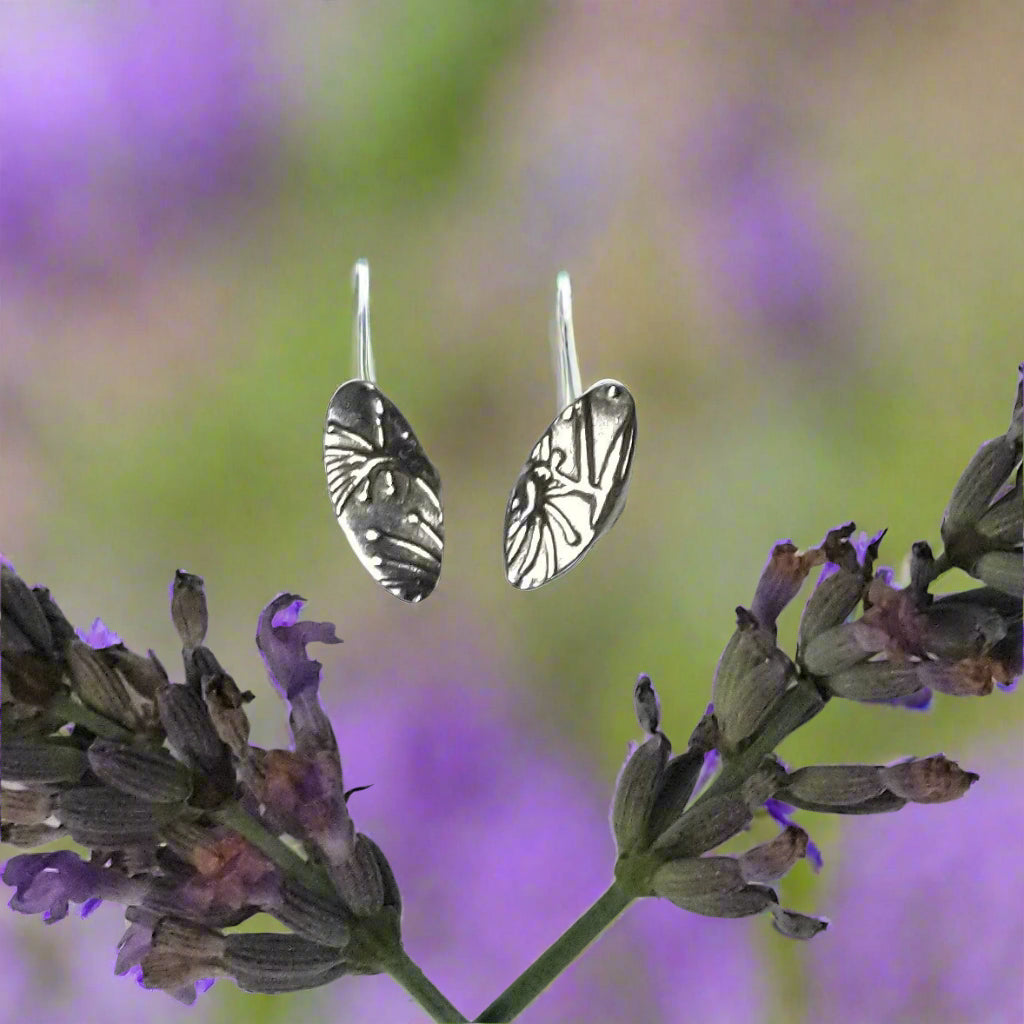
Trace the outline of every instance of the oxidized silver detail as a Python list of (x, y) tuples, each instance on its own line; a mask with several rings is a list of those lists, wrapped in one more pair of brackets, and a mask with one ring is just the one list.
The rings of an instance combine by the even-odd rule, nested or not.
[(624, 508), (636, 436), (635, 402), (627, 388), (617, 380), (600, 380), (559, 414), (535, 445), (511, 492), (505, 515), (505, 564), (508, 581), (522, 590), (534, 589), (565, 573), (588, 552), (591, 546), (613, 526)]
[(427, 457), (403, 414), (374, 384), (356, 378), (339, 386), (328, 406), (324, 439), (324, 460), (329, 493), (338, 521), (358, 557), (369, 573), (391, 593), (405, 601), (418, 602), (432, 593), (440, 574), (444, 534), (439, 475)]

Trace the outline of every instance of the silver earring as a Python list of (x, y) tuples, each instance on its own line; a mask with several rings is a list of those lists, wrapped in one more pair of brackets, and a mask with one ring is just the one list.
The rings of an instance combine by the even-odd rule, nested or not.
[(617, 520), (625, 505), (636, 435), (635, 401), (620, 381), (603, 378), (583, 393), (574, 339), (569, 275), (563, 272), (557, 276), (554, 343), (559, 413), (534, 447), (513, 488), (507, 504), (504, 528), (505, 571), (509, 582), (521, 590), (535, 589), (566, 573)]
[(356, 377), (342, 384), (332, 396), (327, 411), (324, 438), (324, 460), (329, 494), (338, 522), (365, 569), (389, 592), (408, 602), (419, 602), (433, 591), (440, 574), (444, 535), (439, 476), (400, 410), (377, 388), (369, 325), (369, 269), (366, 260), (359, 260), (354, 266)]

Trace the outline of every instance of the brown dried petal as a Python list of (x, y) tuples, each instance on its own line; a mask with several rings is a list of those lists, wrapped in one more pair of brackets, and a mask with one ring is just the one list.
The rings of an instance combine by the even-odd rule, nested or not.
[(991, 693), (996, 680), (1002, 681), (1003, 673), (999, 662), (991, 658), (981, 656), (974, 658), (965, 658), (955, 662), (941, 661), (928, 661), (918, 664), (918, 676), (922, 684), (942, 693), (952, 696), (985, 696)]
[(203, 643), (208, 628), (208, 613), (202, 577), (178, 569), (172, 584), (171, 611), (172, 620), (185, 648), (192, 649)]
[(964, 771), (954, 762), (940, 755), (898, 763), (881, 769), (882, 777), (888, 789), (902, 798), (919, 803), (935, 803), (948, 801), (962, 797), (979, 777), (976, 773)]
[(738, 858), (739, 871), (745, 883), (771, 883), (783, 877), (795, 864), (799, 859), (805, 856), (809, 839), (808, 834), (799, 826), (789, 825), (774, 838), (747, 851)]
[(808, 940), (826, 929), (830, 922), (825, 918), (802, 914), (779, 906), (771, 907), (773, 919), (773, 927), (785, 937), (800, 940)]

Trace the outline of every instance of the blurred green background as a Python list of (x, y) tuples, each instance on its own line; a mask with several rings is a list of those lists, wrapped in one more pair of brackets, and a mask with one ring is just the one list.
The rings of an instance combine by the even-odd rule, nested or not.
[[(71, 620), (84, 626), (98, 614), (134, 648), (153, 647), (170, 665), (175, 644), (165, 593), (177, 566), (205, 576), (211, 608), (210, 644), (238, 679), (259, 690), (265, 678), (252, 639), (260, 606), (283, 588), (306, 596), (312, 617), (333, 619), (347, 644), (322, 655), (336, 686), (327, 702), (343, 709), (346, 666), (424, 635), (470, 638), (522, 692), (525, 708), (569, 733), (581, 763), (609, 788), (634, 725), (629, 694), (637, 671), (649, 671), (662, 697), (666, 731), (681, 744), (707, 702), (714, 664), (775, 540), (787, 536), (805, 548), (848, 518), (870, 532), (888, 526), (882, 560), (899, 568), (913, 540), (938, 541), (938, 520), (954, 482), (979, 443), (1006, 428), (1023, 334), (1019, 269), (1024, 258), (1024, 76), (1020, 9), (1005, 3), (486, 4), (449, 0), (444, 3), (241, 5), (231, 15), (245, 30), (251, 104), (267, 104), (242, 174), (197, 199), (173, 181), (141, 182), (177, 214), (134, 219), (123, 166), (100, 161), (88, 172), (113, 183), (72, 245), (37, 232), (32, 258), (6, 252), (2, 391), (4, 552), (29, 581), (47, 583)], [(536, 593), (521, 594), (504, 581), (500, 536), (507, 493), (532, 444), (556, 411), (548, 339), (557, 270), (571, 272), (583, 383), (618, 376), (637, 399), (639, 432), (629, 503), (616, 529), (570, 575)], [(321, 448), (324, 409), (336, 385), (351, 376), (350, 265), (360, 256), (372, 266), (371, 314), (379, 383), (407, 416), (442, 475), (447, 543), (439, 589), (423, 606), (407, 607), (373, 585), (349, 550), (327, 503)], [(790, 762), (874, 761), (975, 747), (1020, 734), (1021, 701), (998, 693), (983, 701), (941, 699), (927, 716), (838, 702), (783, 748)], [(4, 51), (47, 59), (49, 43), (87, 16), (68, 7), (60, 24), (3, 13)], [(759, 929), (757, 939), (781, 972), (779, 1020), (800, 1006), (803, 949)], [(226, 1020), (241, 1006), (252, 1022), (285, 1020), (302, 1002), (249, 999), (217, 985)], [(110, 139), (84, 126), (69, 159), (87, 164)], [(809, 872), (782, 888), (803, 909), (816, 906)], [(267, 745), (284, 737), (267, 700), (254, 732)], [(839, 845), (835, 822), (812, 816), (826, 860)], [(179, 75), (208, 59), (182, 31)], [(147, 15), (112, 6), (107, 27)], [(782, 620), (785, 640), (795, 635), (796, 606)]]

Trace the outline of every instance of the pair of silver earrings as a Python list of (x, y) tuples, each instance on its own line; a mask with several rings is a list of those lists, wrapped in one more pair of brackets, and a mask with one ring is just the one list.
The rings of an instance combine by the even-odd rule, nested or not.
[[(568, 572), (614, 524), (624, 508), (636, 436), (635, 404), (629, 391), (620, 381), (603, 378), (583, 393), (573, 331), (571, 289), (567, 273), (557, 277), (554, 348), (559, 412), (532, 450), (513, 487), (506, 508), (504, 528), (505, 569), (509, 582), (521, 590), (535, 589)], [(439, 579), (444, 539), (440, 478), (401, 411), (377, 388), (369, 325), (369, 267), (364, 259), (354, 266), (356, 377), (339, 386), (328, 405), (324, 437), (324, 461), (330, 498), (339, 524), (364, 567), (390, 594), (415, 603), (430, 595)]]

